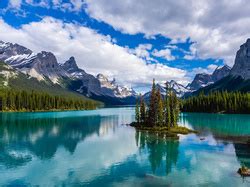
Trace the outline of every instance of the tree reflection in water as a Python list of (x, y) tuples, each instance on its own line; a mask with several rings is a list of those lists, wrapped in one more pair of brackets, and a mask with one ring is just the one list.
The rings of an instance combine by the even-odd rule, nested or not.
[(238, 161), (240, 162), (242, 166), (246, 166), (246, 167), (250, 168), (250, 144), (248, 143), (242, 144), (244, 143), (234, 143), (235, 151)]
[(167, 175), (172, 172), (171, 171), (173, 166), (177, 164), (178, 157), (179, 151), (178, 152), (179, 144), (179, 139), (176, 135), (176, 137), (168, 137), (164, 134), (158, 133), (150, 133), (148, 132), (136, 131), (135, 137), (136, 139), (136, 143), (140, 150), (141, 151), (145, 150), (146, 148), (149, 155), (148, 154), (148, 159), (151, 165), (152, 171), (154, 174), (158, 168), (165, 162), (166, 171), (166, 175)]

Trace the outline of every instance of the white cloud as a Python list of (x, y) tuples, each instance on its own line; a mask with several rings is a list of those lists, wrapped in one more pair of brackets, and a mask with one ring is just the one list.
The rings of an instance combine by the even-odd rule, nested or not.
[(150, 44), (140, 44), (134, 49), (129, 49), (130, 53), (131, 53), (135, 55), (140, 58), (144, 59), (148, 61), (152, 61), (156, 62), (156, 60), (150, 57), (150, 52), (148, 52), (152, 49), (152, 45)]
[[(22, 25), (21, 28), (14, 28), (7, 24), (2, 20), (0, 18), (0, 39), (2, 40), (21, 44), (37, 52), (44, 50), (53, 52), (61, 63), (67, 60), (71, 56), (75, 56), (76, 59), (79, 66), (88, 72), (96, 74), (100, 72), (116, 78), (119, 83), (123, 83), (134, 86), (144, 84), (151, 84), (152, 79), (154, 78), (160, 82), (164, 82), (167, 80), (173, 79), (181, 83), (187, 83), (186, 71), (180, 69), (168, 67), (168, 66), (156, 63), (156, 64), (147, 63), (144, 59), (140, 58), (140, 56), (147, 56), (147, 54), (141, 53), (139, 50), (137, 55), (131, 54), (130, 49), (122, 47), (112, 42), (112, 38), (109, 36), (104, 36), (87, 27), (69, 23), (65, 23), (60, 20), (48, 17), (47, 17), (39, 22), (30, 22), (32, 23)], [(147, 45), (147, 49), (151, 48)]]
[(10, 0), (8, 6), (9, 8), (13, 8), (18, 9), (21, 7), (22, 1), (23, 0)]
[[(33, 6), (37, 6), (46, 8), (50, 8), (49, 1), (47, 0), (42, 0), (38, 1), (34, 0), (25, 0), (26, 3)], [(58, 0), (53, 0), (53, 2), (56, 2)]]
[(212, 64), (209, 65), (205, 68), (197, 67), (199, 68), (194, 68), (192, 72), (193, 75), (201, 73), (212, 74), (217, 67), (218, 69), (218, 65)]
[(196, 44), (194, 43), (190, 45), (189, 51), (184, 51), (185, 54), (183, 58), (187, 60), (192, 60), (196, 58), (197, 56), (197, 51)]
[[(235, 54), (240, 45), (249, 37), (249, 31), (248, 27), (250, 23), (250, 3), (246, 0), (239, 0), (228, 3), (228, 1), (224, 0), (218, 2), (217, 0), (203, 0), (199, 1), (193, 0), (188, 1), (184, 0), (173, 1), (171, 0), (150, 0), (138, 1), (128, 0), (124, 1), (110, 0), (85, 0), (87, 5), (86, 10), (90, 16), (98, 20), (103, 21), (111, 25), (116, 29), (128, 34), (144, 33), (147, 37), (151, 37), (157, 34), (161, 34), (172, 39), (171, 43), (177, 43), (181, 41), (186, 41), (187, 37), (192, 39), (190, 40), (196, 42), (197, 53), (198, 57), (204, 59), (209, 58), (224, 59), (227, 64), (232, 65), (233, 63)], [(186, 59), (192, 59), (193, 55), (187, 55)]]
[(62, 0), (52, 0), (52, 4), (51, 8), (56, 9), (62, 10), (62, 11), (79, 12), (82, 10), (83, 10), (84, 6), (85, 6), (85, 2), (82, 0), (71, 0), (67, 2), (66, 2)]
[(175, 58), (171, 53), (171, 51), (168, 47), (167, 49), (157, 50), (155, 49), (152, 54), (153, 55), (157, 57), (161, 57), (169, 61), (175, 60)]

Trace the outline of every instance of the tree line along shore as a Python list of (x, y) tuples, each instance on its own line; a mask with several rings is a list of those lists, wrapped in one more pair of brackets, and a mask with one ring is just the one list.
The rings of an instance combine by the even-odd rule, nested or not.
[(67, 96), (61, 96), (49, 94), (45, 92), (45, 93), (34, 91), (30, 91), (30, 92), (22, 90), (5, 89), (1, 89), (0, 92), (0, 111), (34, 111), (67, 110), (81, 110), (94, 109), (101, 105), (101, 103), (88, 99), (78, 96), (80, 97), (72, 96), (73, 95)]

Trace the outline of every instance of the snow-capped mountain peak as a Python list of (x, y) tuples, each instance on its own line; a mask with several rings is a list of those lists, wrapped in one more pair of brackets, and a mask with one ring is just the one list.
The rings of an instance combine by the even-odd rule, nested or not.
[(111, 81), (110, 82), (106, 76), (102, 74), (98, 74), (97, 77), (97, 78), (100, 82), (102, 88), (106, 88), (110, 89), (114, 91), (114, 95), (117, 97), (124, 98), (124, 97), (135, 96), (137, 95), (135, 91), (133, 89), (126, 86), (121, 86), (116, 83), (115, 79), (114, 79)]

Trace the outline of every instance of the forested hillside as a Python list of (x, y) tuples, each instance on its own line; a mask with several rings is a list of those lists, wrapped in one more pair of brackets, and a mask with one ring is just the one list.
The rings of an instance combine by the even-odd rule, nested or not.
[(69, 91), (55, 84), (49, 84), (49, 82), (42, 81), (38, 81), (37, 79), (30, 77), (22, 73), (17, 71), (3, 62), (0, 62), (0, 111), (29, 111), (52, 110), (64, 110), (68, 109), (72, 110), (77, 109), (92, 109), (103, 104), (103, 103), (92, 100), (81, 95), (77, 93)]
[(187, 99), (183, 100), (182, 105), (182, 111), (185, 112), (197, 112), (218, 113), (246, 113), (250, 114), (250, 93), (232, 92), (217, 92), (219, 91), (208, 94), (209, 95), (204, 95), (204, 93), (200, 93), (198, 96), (194, 96)]
[(70, 96), (68, 97), (65, 96), (51, 95), (44, 92), (28, 91), (30, 92), (10, 89), (1, 89), (0, 92), (0, 111), (38, 111), (61, 110), (75, 110), (94, 109), (99, 106), (101, 104), (91, 100), (85, 100), (82, 98)]

